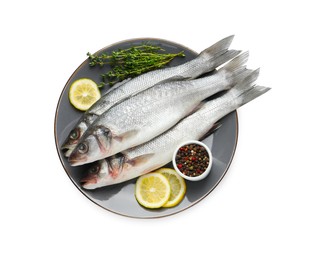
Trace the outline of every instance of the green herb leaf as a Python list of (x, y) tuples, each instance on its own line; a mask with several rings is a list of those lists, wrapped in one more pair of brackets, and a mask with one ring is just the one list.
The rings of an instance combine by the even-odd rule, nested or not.
[(110, 53), (112, 54), (103, 53), (99, 55), (93, 55), (88, 52), (87, 55), (89, 59), (89, 66), (92, 67), (98, 66), (102, 67), (105, 65), (110, 65), (111, 69), (110, 71), (103, 74), (101, 74), (102, 81), (100, 87), (107, 85), (111, 86), (118, 82), (128, 78), (132, 78), (137, 76), (143, 73), (156, 69), (162, 68), (176, 57), (184, 57), (185, 55), (183, 51), (178, 53), (165, 53), (165, 50), (158, 46), (152, 45), (148, 43), (143, 43), (143, 44), (125, 49), (119, 49)]

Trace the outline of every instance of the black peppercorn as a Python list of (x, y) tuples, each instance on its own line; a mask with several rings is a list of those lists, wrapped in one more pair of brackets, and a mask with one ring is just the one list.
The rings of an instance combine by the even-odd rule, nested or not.
[(180, 147), (175, 157), (177, 168), (184, 174), (191, 177), (195, 177), (201, 175), (207, 168), (209, 164), (209, 155), (207, 151), (203, 146), (196, 144), (190, 144)]

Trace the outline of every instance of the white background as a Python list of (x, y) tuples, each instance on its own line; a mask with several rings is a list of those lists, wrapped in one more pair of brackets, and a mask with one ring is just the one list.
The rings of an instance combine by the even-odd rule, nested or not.
[[(222, 259), (315, 259), (314, 239), (315, 227), (314, 201), (315, 197), (314, 144), (314, 45), (314, 10), (311, 6), (312, 1), (154, 1), (28, 1), (2, 1), (0, 5), (1, 87), (0, 95), (1, 123), (1, 168), (0, 259), (113, 259)], [(227, 175), (216, 189), (200, 203), (182, 213), (166, 218), (146, 220), (132, 219), (113, 214), (94, 205), (75, 188), (63, 170), (56, 151), (54, 137), (54, 121), (55, 111), (60, 93), (71, 74), (86, 58), (86, 51), (94, 52), (110, 44), (126, 39), (141, 37), (162, 38), (183, 44), (198, 52), (224, 37), (235, 34), (232, 48), (250, 51), (249, 67), (261, 67), (259, 83), (272, 88), (268, 93), (239, 109), (239, 138), (235, 156)]]

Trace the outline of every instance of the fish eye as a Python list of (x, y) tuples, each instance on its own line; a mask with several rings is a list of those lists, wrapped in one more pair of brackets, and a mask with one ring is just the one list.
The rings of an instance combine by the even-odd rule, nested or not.
[(75, 129), (71, 131), (70, 134), (70, 139), (73, 140), (77, 140), (79, 137), (79, 130), (77, 129)]
[(85, 143), (80, 143), (78, 147), (78, 149), (79, 153), (83, 154), (88, 152), (88, 145)]
[(97, 164), (95, 165), (94, 165), (90, 168), (89, 172), (92, 174), (97, 174), (99, 172), (100, 168), (101, 167)]

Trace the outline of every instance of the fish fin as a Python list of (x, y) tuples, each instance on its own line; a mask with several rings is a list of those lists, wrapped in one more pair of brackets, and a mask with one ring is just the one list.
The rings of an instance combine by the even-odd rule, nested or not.
[(224, 53), (220, 55), (213, 60), (213, 63), (215, 68), (218, 67), (223, 64), (234, 58), (242, 52), (238, 50), (229, 50)]
[(234, 108), (236, 109), (256, 98), (270, 90), (270, 88), (255, 85), (255, 81), (257, 80), (259, 73), (259, 69), (256, 69), (256, 70), (246, 77), (227, 92), (226, 95), (227, 95), (229, 100), (234, 100), (235, 102), (235, 106)]
[(128, 78), (120, 82), (118, 82), (108, 89), (103, 95), (105, 95), (121, 86), (131, 80), (133, 78)]
[(199, 58), (200, 57), (206, 61), (208, 61), (208, 65), (212, 68), (215, 68), (223, 64), (233, 58), (237, 56), (241, 51), (237, 50), (228, 50), (233, 40), (234, 36), (235, 35), (231, 35), (219, 41), (203, 51), (199, 54)]
[(249, 53), (250, 52), (246, 51), (233, 59), (221, 68), (220, 68), (218, 72), (222, 72), (227, 73), (227, 77), (230, 81), (230, 84), (227, 85), (227, 88), (230, 88), (242, 80), (253, 72), (253, 70), (247, 69), (246, 66), (246, 62), (248, 61)]
[(212, 58), (214, 56), (219, 56), (228, 50), (233, 40), (234, 36), (235, 35), (231, 35), (217, 42), (200, 53), (199, 56), (203, 56)]
[(181, 75), (176, 75), (174, 76), (173, 76), (158, 83), (159, 85), (162, 84), (174, 81), (180, 81), (193, 79), (193, 77), (189, 77), (188, 75), (188, 77)]
[(219, 122), (217, 122), (207, 131), (208, 132), (204, 134), (200, 139), (201, 140), (203, 140), (208, 137), (212, 134), (222, 126), (222, 123), (218, 121)]
[(236, 57), (225, 65), (222, 69), (228, 70), (229, 71), (233, 71), (238, 70), (242, 68), (242, 66), (244, 66), (248, 60), (249, 56), (249, 52), (247, 51), (246, 51)]
[(250, 74), (246, 76), (239, 82), (226, 93), (228, 93), (234, 97), (237, 97), (243, 93), (247, 91), (253, 87), (259, 75), (260, 70), (258, 69), (257, 69), (253, 71), (252, 70)]
[(238, 99), (239, 103), (239, 106), (241, 106), (249, 102), (265, 93), (271, 89), (272, 88), (256, 85), (255, 86), (245, 92), (240, 95)]
[(146, 163), (153, 155), (154, 157), (154, 153), (150, 153), (152, 154), (147, 154), (136, 157), (132, 159), (128, 159), (126, 162), (132, 166), (136, 166), (142, 163)]
[(118, 141), (120, 142), (124, 141), (124, 139), (131, 137), (137, 134), (138, 132), (138, 130), (132, 130), (128, 131), (123, 133), (124, 134), (117, 135), (113, 135), (113, 138)]

